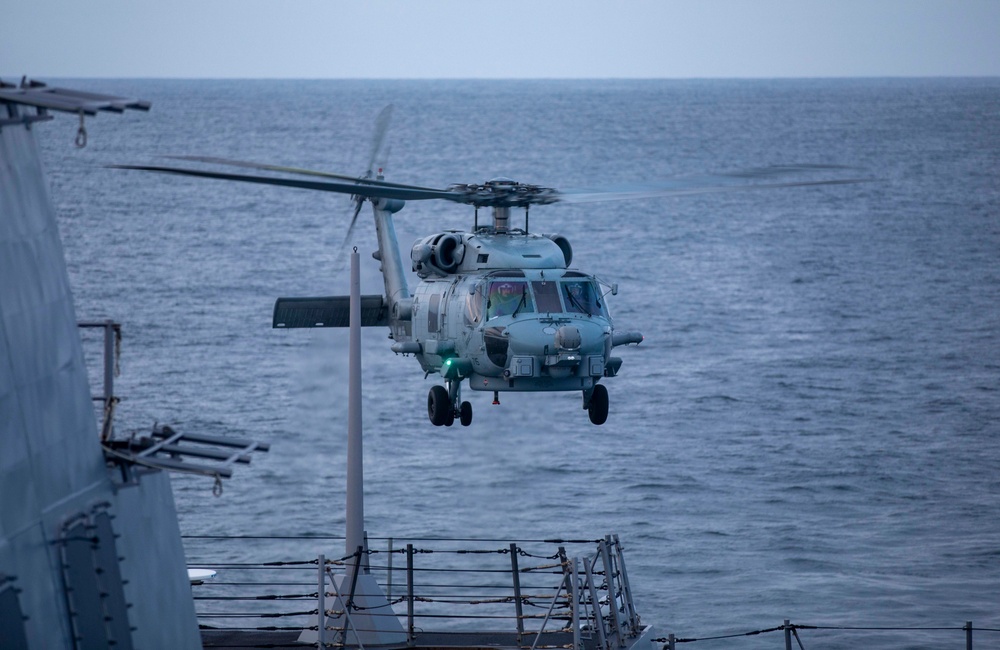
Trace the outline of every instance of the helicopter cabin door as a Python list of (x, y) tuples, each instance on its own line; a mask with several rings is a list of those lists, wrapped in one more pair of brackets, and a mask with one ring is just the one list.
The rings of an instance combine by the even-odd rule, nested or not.
[(439, 334), (438, 336), (439, 340), (455, 339), (457, 332), (453, 331), (455, 322), (455, 317), (449, 317), (449, 308), (452, 302), (452, 297), (456, 286), (453, 281), (441, 294), (433, 296), (440, 299), (438, 329)]
[(440, 312), (441, 294), (436, 293), (429, 295), (427, 318), (427, 324), (428, 338), (439, 339), (438, 333), (440, 328)]

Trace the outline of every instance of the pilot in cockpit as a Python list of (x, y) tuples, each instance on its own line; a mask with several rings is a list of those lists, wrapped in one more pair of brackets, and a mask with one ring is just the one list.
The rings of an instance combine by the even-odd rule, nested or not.
[(600, 313), (594, 293), (589, 282), (578, 281), (564, 283), (565, 288), (566, 306), (567, 311), (588, 314), (592, 315)]
[(527, 291), (522, 282), (505, 282), (493, 282), (490, 290), (487, 313), (487, 318), (513, 314), (518, 309), (525, 297), (523, 292)]

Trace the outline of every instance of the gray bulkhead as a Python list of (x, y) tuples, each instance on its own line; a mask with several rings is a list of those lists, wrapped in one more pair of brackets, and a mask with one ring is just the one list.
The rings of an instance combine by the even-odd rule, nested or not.
[[(3, 605), (0, 647), (53, 648), (89, 647), (146, 648), (201, 648), (201, 644), (169, 478), (164, 472), (147, 473), (134, 485), (116, 485), (104, 463), (64, 255), (33, 129), (50, 116), (0, 97), (0, 405), (0, 592)], [(108, 584), (108, 575), (121, 578)]]

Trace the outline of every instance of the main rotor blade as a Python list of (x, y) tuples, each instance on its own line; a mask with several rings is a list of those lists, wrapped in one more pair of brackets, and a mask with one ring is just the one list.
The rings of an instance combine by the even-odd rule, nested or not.
[(352, 237), (354, 228), (361, 210), (364, 204), (362, 199), (359, 198), (354, 201), (354, 207), (352, 213), (352, 217), (345, 235), (344, 241), (342, 243), (342, 249), (346, 248)]
[(608, 201), (635, 200), (641, 199), (716, 193), (733, 192), (752, 190), (831, 185), (842, 185), (869, 182), (873, 179), (839, 179), (835, 180), (807, 181), (778, 183), (735, 185), (724, 185), (678, 188), (655, 188), (627, 190), (571, 190), (560, 193), (556, 201), (566, 203), (588, 203)]
[(183, 156), (172, 155), (164, 157), (172, 159), (240, 167), (265, 171), (271, 171), (319, 177), (355, 181), (357, 177), (344, 174), (340, 174), (293, 167), (265, 164), (206, 156)]
[(422, 200), (439, 199), (462, 203), (466, 202), (464, 195), (456, 192), (381, 182), (373, 180), (354, 179), (350, 182), (328, 182), (222, 173), (173, 167), (137, 165), (110, 165), (111, 168), (158, 172), (205, 178), (281, 186), (363, 196), (367, 198), (382, 198), (408, 200)]
[(797, 165), (749, 169), (726, 173), (683, 177), (656, 183), (632, 185), (614, 188), (586, 189), (573, 189), (559, 192), (556, 201), (570, 203), (583, 203), (665, 197), (764, 189), (851, 184), (869, 182), (873, 179), (855, 178), (800, 180), (760, 183), (755, 181), (785, 177), (796, 174), (824, 171), (846, 170), (846, 167), (821, 165)]
[(376, 119), (371, 150), (366, 171), (366, 178), (372, 178), (375, 172), (374, 167), (377, 159), (383, 148), (394, 108), (393, 104), (389, 104), (382, 109)]
[(572, 203), (585, 203), (765, 189), (863, 183), (874, 179), (852, 178), (805, 180), (763, 183), (752, 182), (795, 174), (846, 168), (825, 166), (790, 166), (744, 170), (730, 173), (687, 177), (656, 183), (613, 188), (558, 191), (550, 188), (518, 184), (455, 185), (447, 189), (438, 189), (336, 175), (331, 176), (345, 181), (313, 181), (274, 177), (231, 174), (191, 169), (157, 166), (114, 165), (113, 168), (160, 172), (206, 178), (282, 186), (347, 194), (361, 197), (409, 200), (428, 200), (437, 199), (478, 206), (514, 207), (561, 202)]
[(213, 164), (233, 166), (264, 171), (272, 171), (284, 173), (342, 180), (356, 182), (362, 180), (368, 184), (389, 187), (411, 189), (421, 189), (429, 191), (439, 191), (434, 188), (429, 188), (373, 179), (361, 179), (357, 176), (292, 167), (266, 164), (207, 156), (165, 156), (166, 158)]

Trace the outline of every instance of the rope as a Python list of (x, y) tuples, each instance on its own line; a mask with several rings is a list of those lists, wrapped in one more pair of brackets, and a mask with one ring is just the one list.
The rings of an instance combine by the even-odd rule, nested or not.
[(197, 616), (207, 618), (275, 618), (297, 616), (314, 616), (318, 614), (318, 609), (314, 609), (307, 611), (288, 612), (280, 613), (262, 613), (258, 612), (242, 613), (226, 613), (222, 612), (212, 613), (201, 613)]
[[(969, 631), (968, 627), (926, 626), (833, 626), (794, 624), (789, 624), (787, 627), (795, 637), (799, 647), (804, 649), (802, 642), (796, 630), (833, 630), (858, 631)], [(685, 643), (726, 639), (757, 635), (786, 630), (785, 625), (770, 628), (738, 633), (692, 638), (675, 638), (674, 643)], [(979, 631), (1000, 632), (1000, 629), (992, 628), (972, 628), (972, 631)], [(667, 644), (670, 638), (665, 637), (653, 638), (653, 642)]]
[(254, 601), (308, 599), (314, 599), (318, 598), (318, 593), (314, 592), (310, 594), (272, 594), (256, 596), (197, 596), (193, 597), (194, 600), (213, 601), (245, 601), (249, 600)]

